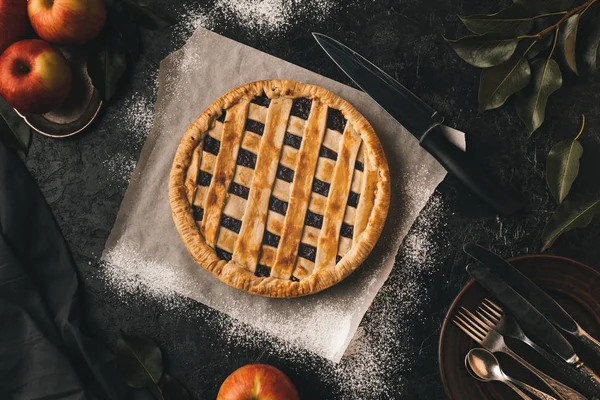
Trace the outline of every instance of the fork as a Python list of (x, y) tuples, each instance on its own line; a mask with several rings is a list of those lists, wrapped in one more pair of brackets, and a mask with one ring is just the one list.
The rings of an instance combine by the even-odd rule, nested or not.
[(490, 327), (494, 329), (505, 337), (508, 337), (522, 342), (528, 345), (569, 378), (581, 388), (587, 388), (587, 380), (580, 376), (571, 366), (549, 352), (535, 343), (526, 335), (517, 321), (512, 315), (504, 313), (501, 307), (487, 298), (482, 301), (477, 311), (478, 316)]
[(586, 398), (578, 392), (544, 373), (532, 365), (517, 354), (507, 346), (502, 335), (485, 322), (479, 317), (463, 307), (454, 318), (453, 322), (464, 332), (480, 345), (493, 353), (501, 352), (508, 355), (539, 378), (557, 395), (559, 399), (568, 400), (586, 400)]

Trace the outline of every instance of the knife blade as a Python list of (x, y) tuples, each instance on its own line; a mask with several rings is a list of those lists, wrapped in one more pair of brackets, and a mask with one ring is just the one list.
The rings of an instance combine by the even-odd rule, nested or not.
[(572, 346), (548, 320), (523, 297), (501, 279), (492, 273), (490, 269), (481, 265), (475, 264), (471, 264), (466, 267), (468, 273), (479, 283), (492, 293), (521, 324), (524, 329), (543, 342), (562, 359), (570, 364), (578, 361), (578, 357), (575, 352)]
[(437, 159), (440, 164), (473, 192), (503, 215), (509, 215), (521, 209), (521, 204), (516, 195), (507, 191), (490, 178), (471, 157), (446, 139), (443, 133), (442, 126), (444, 119), (441, 115), (392, 77), (363, 57), (343, 44), (323, 34), (312, 33), (317, 42), (329, 56), (358, 86), (413, 135), (419, 140), (421, 146)]
[(551, 322), (562, 331), (580, 339), (582, 342), (600, 358), (600, 343), (585, 331), (555, 300), (511, 264), (485, 247), (473, 243), (469, 243), (464, 246), (464, 251), (480, 263), (486, 266), (496, 275), (507, 283), (527, 300)]
[(579, 357), (575, 352), (572, 346), (552, 324), (536, 308), (504, 281), (492, 273), (490, 269), (480, 264), (471, 264), (466, 267), (468, 273), (480, 284), (496, 297), (520, 323), (524, 330), (532, 335), (544, 344), (564, 361), (574, 367), (577, 372), (585, 376), (590, 386), (592, 386), (596, 395), (600, 394), (600, 379)]

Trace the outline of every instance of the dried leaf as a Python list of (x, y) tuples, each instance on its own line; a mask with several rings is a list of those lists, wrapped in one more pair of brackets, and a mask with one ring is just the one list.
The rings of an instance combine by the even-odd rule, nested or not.
[(534, 12), (539, 13), (551, 13), (568, 10), (573, 6), (574, 0), (514, 0), (515, 4), (519, 4), (528, 9)]
[(560, 205), (549, 221), (545, 228), (542, 236), (543, 244), (542, 252), (551, 247), (558, 237), (564, 233), (576, 228), (582, 228), (587, 226), (593, 219), (596, 214), (600, 213), (600, 193), (593, 195), (586, 195), (568, 199)]
[(548, 186), (552, 195), (558, 204), (561, 204), (570, 191), (571, 187), (579, 172), (579, 161), (583, 154), (583, 148), (577, 139), (579, 138), (585, 126), (585, 116), (582, 127), (578, 135), (572, 140), (562, 141), (553, 146), (546, 160), (546, 178)]
[(106, 29), (113, 29), (127, 50), (132, 62), (138, 59), (140, 54), (140, 38), (137, 25), (133, 22), (131, 20), (126, 13), (122, 13), (116, 12), (114, 8), (108, 8), (109, 20), (107, 24), (108, 28)]
[(528, 60), (521, 55), (515, 54), (510, 60), (505, 63), (495, 67), (484, 69), (481, 75), (479, 91), (479, 113), (501, 107), (509, 97), (528, 86), (531, 79), (531, 71)]
[(6, 132), (2, 130), (3, 135), (0, 135), (9, 146), (14, 147), (21, 151), (27, 156), (31, 140), (31, 129), (26, 123), (16, 112), (1, 96), (0, 98), (0, 116), (10, 132)]
[(468, 63), (477, 67), (484, 68), (493, 67), (501, 64), (509, 60), (516, 50), (519, 40), (514, 37), (507, 37), (494, 34), (486, 34), (479, 36), (467, 36), (457, 40), (447, 40), (451, 46), (459, 56)]
[(125, 381), (130, 387), (137, 388), (143, 388), (152, 385), (157, 385), (161, 378), (163, 373), (163, 365), (161, 352), (154, 342), (146, 338), (126, 335), (124, 332), (120, 332), (120, 336), (117, 343), (116, 354), (116, 364)]
[(576, 44), (580, 15), (576, 14), (563, 23), (559, 34), (558, 47), (559, 47), (561, 56), (571, 71), (578, 75), (576, 55)]
[(533, 14), (529, 10), (518, 4), (514, 4), (495, 14), (483, 15), (476, 15), (460, 17), (465, 26), (474, 33), (479, 34), (494, 33), (506, 35), (513, 35), (515, 36), (528, 34), (533, 26)]
[(105, 0), (109, 12), (119, 15), (120, 18), (129, 20), (142, 27), (155, 30), (166, 28), (172, 25), (172, 21), (156, 12), (156, 11), (140, 0)]
[(529, 89), (518, 93), (516, 99), (516, 106), (518, 115), (522, 119), (526, 126), (530, 135), (538, 129), (544, 121), (547, 102), (551, 94), (562, 87), (562, 75), (558, 63), (551, 58), (546, 59), (536, 59), (531, 63), (533, 82)]
[(93, 84), (100, 93), (104, 101), (108, 101), (116, 92), (120, 80), (124, 75), (128, 66), (127, 54), (128, 50), (117, 31), (107, 26), (103, 34), (95, 42), (88, 60), (87, 69)]
[(125, 11), (130, 17), (132, 21), (144, 28), (155, 30), (166, 28), (172, 25), (172, 21), (158, 13), (142, 1), (138, 0), (120, 0), (124, 6)]
[(191, 400), (191, 396), (186, 388), (176, 379), (165, 373), (160, 382), (160, 385), (164, 400)]

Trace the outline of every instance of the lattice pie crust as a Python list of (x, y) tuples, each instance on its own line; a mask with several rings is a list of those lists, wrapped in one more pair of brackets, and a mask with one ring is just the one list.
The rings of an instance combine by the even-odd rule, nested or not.
[(176, 226), (191, 255), (204, 268), (222, 281), (236, 288), (255, 294), (273, 297), (296, 297), (318, 292), (343, 280), (365, 260), (380, 236), (389, 206), (389, 170), (382, 147), (373, 129), (363, 116), (347, 102), (324, 88), (288, 80), (272, 80), (251, 83), (232, 90), (210, 105), (187, 130), (178, 148), (171, 171), (169, 197)]

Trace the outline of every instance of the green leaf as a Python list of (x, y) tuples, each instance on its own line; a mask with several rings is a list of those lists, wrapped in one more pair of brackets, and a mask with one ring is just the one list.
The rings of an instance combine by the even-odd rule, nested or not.
[(124, 75), (128, 67), (127, 54), (128, 50), (125, 44), (121, 39), (118, 32), (107, 25), (103, 35), (101, 35), (95, 42), (88, 60), (87, 68), (92, 82), (100, 94), (104, 101), (108, 101), (116, 92), (120, 80)]
[(600, 193), (593, 195), (586, 195), (568, 199), (560, 205), (549, 221), (545, 228), (542, 236), (543, 244), (542, 252), (551, 247), (558, 237), (564, 233), (576, 228), (582, 228), (587, 226), (592, 221), (594, 216), (600, 212)]
[(3, 134), (2, 136), (8, 145), (22, 151), (27, 156), (31, 140), (31, 130), (29, 126), (4, 99), (0, 96), (0, 116), (10, 133), (2, 130)]
[(576, 13), (563, 23), (560, 30), (558, 44), (561, 56), (570, 70), (577, 74), (578, 74), (576, 57), (576, 44), (580, 15)]
[(191, 396), (187, 389), (176, 379), (165, 373), (163, 377), (160, 381), (160, 385), (164, 400), (191, 400)]
[[(546, 50), (550, 48), (553, 43), (554, 37), (553, 35), (546, 35), (538, 40), (536, 40), (532, 47), (529, 51), (527, 55), (528, 59), (532, 60), (541, 53)], [(534, 23), (533, 32), (540, 32), (554, 24), (558, 22), (560, 15), (552, 17), (540, 18), (535, 18)], [(529, 42), (530, 44), (533, 42)]]
[(142, 388), (147, 387), (153, 384), (157, 385), (161, 378), (163, 373), (163, 365), (161, 352), (154, 342), (146, 338), (134, 336), (130, 336), (121, 331), (117, 344), (116, 353), (116, 364), (125, 381), (130, 387), (137, 388)]
[(594, 21), (589, 21), (594, 24), (588, 30), (587, 34), (581, 38), (581, 46), (583, 55), (581, 60), (583, 64), (585, 71), (596, 76), (600, 76), (600, 16)]
[(548, 35), (535, 42), (527, 54), (527, 59), (531, 60), (538, 56), (541, 53), (549, 49), (553, 42), (553, 35)]
[(484, 69), (481, 75), (479, 91), (479, 113), (501, 107), (511, 95), (522, 90), (529, 85), (531, 78), (531, 70), (527, 59), (521, 55), (515, 54), (510, 60), (505, 63), (495, 67)]
[(515, 3), (521, 5), (526, 8), (534, 12), (539, 13), (551, 13), (563, 11), (568, 10), (573, 6), (574, 0), (514, 0)]
[(519, 4), (514, 4), (496, 14), (482, 15), (476, 15), (460, 17), (465, 26), (474, 33), (479, 34), (494, 33), (506, 35), (525, 35), (529, 33), (533, 24), (533, 16), (531, 12)]
[(516, 99), (516, 106), (518, 114), (527, 127), (529, 135), (536, 131), (544, 122), (547, 102), (551, 94), (562, 87), (562, 75), (558, 63), (551, 58), (546, 59), (536, 59), (531, 64), (533, 79), (530, 89), (518, 93)]
[(570, 191), (571, 187), (579, 172), (579, 161), (583, 154), (583, 147), (577, 140), (583, 131), (585, 124), (585, 116), (582, 127), (578, 135), (572, 140), (562, 141), (553, 146), (546, 160), (546, 178), (548, 186), (552, 195), (558, 204), (561, 204)]
[(515, 51), (518, 45), (519, 39), (512, 37), (506, 37), (493, 34), (486, 34), (479, 36), (467, 36), (457, 40), (447, 40), (450, 45), (461, 58), (468, 63), (477, 67), (484, 68), (493, 67), (508, 61)]

